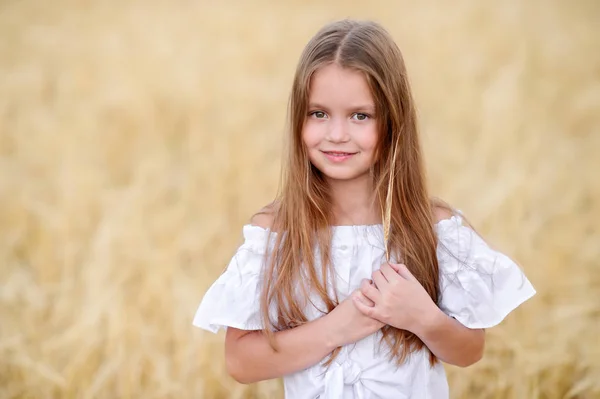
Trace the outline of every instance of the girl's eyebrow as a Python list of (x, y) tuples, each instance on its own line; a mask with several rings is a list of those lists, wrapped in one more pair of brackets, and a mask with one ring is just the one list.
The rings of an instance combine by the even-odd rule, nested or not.
[(375, 113), (375, 107), (374, 105), (366, 104), (364, 105), (362, 105), (351, 108), (352, 111), (364, 111), (372, 113)]
[(308, 106), (309, 109), (321, 109), (325, 110), (328, 108), (320, 104), (316, 103), (309, 103)]
[[(364, 111), (374, 113), (375, 111), (375, 106), (372, 104), (362, 104), (364, 105), (360, 105), (349, 107), (348, 110), (353, 112)], [(326, 110), (329, 108), (317, 103), (309, 103), (308, 106), (309, 109), (317, 109)]]

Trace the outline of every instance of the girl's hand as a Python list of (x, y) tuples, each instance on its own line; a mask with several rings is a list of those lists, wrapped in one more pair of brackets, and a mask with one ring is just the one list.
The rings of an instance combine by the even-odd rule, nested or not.
[(374, 333), (383, 327), (385, 324), (360, 312), (355, 305), (359, 303), (366, 307), (372, 307), (374, 304), (362, 294), (360, 290), (356, 290), (325, 317), (329, 318), (329, 329), (334, 346), (338, 347), (354, 343)]
[(440, 311), (423, 287), (403, 264), (398, 265), (386, 263), (372, 274), (373, 282), (365, 279), (362, 284), (360, 290), (363, 295), (375, 304), (370, 306), (354, 298), (354, 305), (363, 315), (373, 318), (397, 328), (410, 331), (420, 336), (431, 324)]

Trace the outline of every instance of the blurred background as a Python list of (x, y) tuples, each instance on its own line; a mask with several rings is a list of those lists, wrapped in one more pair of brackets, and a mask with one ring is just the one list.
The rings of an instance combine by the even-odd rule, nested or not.
[(138, 1), (0, 0), (0, 398), (282, 398), (281, 381), (269, 381), (244, 387), (228, 377), (224, 369), (223, 334), (212, 335), (191, 327), (193, 314), (206, 289), (223, 270), (241, 239), (241, 227), (255, 211), (273, 199), (278, 183), (287, 104), (294, 68), (304, 45), (323, 24), (344, 17), (377, 20), (389, 30), (404, 53), (419, 110), (431, 191), (463, 211), (488, 240), (519, 262), (539, 293), (489, 332), (485, 358), (467, 370), (448, 367), (452, 398), (600, 398), (600, 19), (600, 1), (368, 1)]

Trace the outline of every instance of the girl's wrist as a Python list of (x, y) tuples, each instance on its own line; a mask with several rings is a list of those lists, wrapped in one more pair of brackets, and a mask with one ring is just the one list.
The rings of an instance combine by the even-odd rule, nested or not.
[(444, 320), (447, 316), (436, 306), (434, 305), (427, 311), (422, 313), (421, 317), (417, 321), (414, 333), (418, 336), (424, 341), (430, 339), (438, 331), (440, 326), (443, 325)]
[(335, 322), (332, 317), (333, 315), (330, 313), (316, 320), (318, 320), (322, 324), (318, 327), (324, 332), (324, 344), (326, 348), (330, 352), (341, 346), (344, 339), (341, 333), (336, 326), (339, 324)]

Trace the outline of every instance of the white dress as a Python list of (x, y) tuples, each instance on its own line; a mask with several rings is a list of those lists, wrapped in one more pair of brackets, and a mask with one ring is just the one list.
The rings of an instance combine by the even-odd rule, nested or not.
[[(501, 322), (507, 314), (535, 294), (535, 290), (520, 269), (510, 258), (492, 249), (469, 227), (462, 225), (462, 218), (458, 214), (435, 225), (439, 240), (437, 251), (440, 273), (440, 298), (438, 302), (440, 309), (469, 328), (489, 328)], [(350, 398), (359, 399), (390, 398), (441, 399), (448, 398), (448, 385), (443, 366), (439, 362), (432, 368), (429, 364), (429, 354), (424, 350), (414, 353), (399, 368), (390, 362), (385, 346), (379, 346), (380, 331), (352, 345), (345, 346), (330, 368), (323, 367), (321, 363), (284, 377), (285, 398), (290, 399), (307, 399), (311, 398), (334, 399)], [(244, 225), (243, 232), (245, 241), (236, 252), (227, 269), (208, 290), (202, 300), (193, 320), (195, 326), (214, 332), (229, 326), (245, 330), (257, 330), (263, 327), (259, 304), (263, 256), (267, 248), (268, 230), (252, 225)], [(336, 286), (340, 301), (360, 286), (361, 280), (369, 277), (385, 260), (383, 241), (383, 229), (381, 225), (364, 226), (334, 226), (332, 242), (332, 260), (336, 274)], [(320, 313), (311, 305), (305, 310), (309, 319), (319, 318)]]

